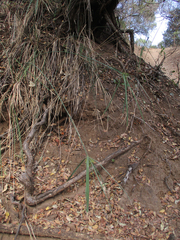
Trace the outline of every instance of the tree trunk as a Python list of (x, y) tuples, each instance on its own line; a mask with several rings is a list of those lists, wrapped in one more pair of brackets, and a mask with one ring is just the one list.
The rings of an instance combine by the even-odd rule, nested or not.
[(114, 11), (117, 6), (119, 2), (118, 0), (109, 0), (105, 1), (101, 0), (86, 0), (82, 1), (78, 0), (71, 1), (66, 7), (67, 16), (68, 20), (68, 31), (77, 34), (77, 36), (85, 30), (89, 36), (94, 38), (96, 42), (101, 42), (106, 40), (107, 38), (111, 40), (112, 44), (118, 44), (120, 51), (126, 52), (130, 52), (130, 48), (129, 45), (123, 37), (122, 32), (117, 25), (115, 16)]

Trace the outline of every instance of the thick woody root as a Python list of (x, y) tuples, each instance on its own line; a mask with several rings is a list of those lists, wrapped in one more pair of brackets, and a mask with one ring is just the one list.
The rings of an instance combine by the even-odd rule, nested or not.
[[(50, 198), (55, 196), (76, 182), (85, 176), (86, 176), (86, 170), (83, 171), (73, 178), (68, 181), (62, 185), (58, 187), (41, 194), (37, 196), (33, 196), (33, 191), (34, 187), (33, 182), (33, 165), (34, 159), (31, 150), (29, 149), (29, 145), (33, 138), (35, 134), (39, 129), (39, 127), (43, 125), (45, 123), (47, 114), (48, 114), (48, 109), (46, 109), (40, 122), (35, 124), (32, 128), (30, 132), (24, 142), (23, 146), (25, 153), (27, 156), (27, 163), (26, 172), (21, 174), (20, 179), (21, 183), (24, 185), (25, 189), (25, 202), (30, 206), (34, 206)], [(144, 139), (148, 138), (148, 136), (144, 136), (143, 138), (137, 141), (134, 141), (131, 145), (124, 149), (119, 149), (108, 156), (103, 160), (94, 166), (98, 169), (106, 165), (113, 159), (119, 156), (124, 154), (134, 147), (141, 143)], [(94, 167), (89, 168), (89, 173), (93, 171)]]
[(48, 113), (48, 109), (46, 109), (40, 122), (36, 123), (32, 128), (30, 132), (26, 138), (23, 144), (23, 148), (25, 153), (27, 157), (26, 171), (20, 175), (19, 180), (24, 186), (25, 188), (25, 195), (30, 196), (33, 192), (34, 188), (33, 181), (33, 168), (34, 158), (32, 152), (29, 148), (29, 145), (32, 140), (33, 139), (35, 134), (39, 129), (46, 121), (46, 118)]

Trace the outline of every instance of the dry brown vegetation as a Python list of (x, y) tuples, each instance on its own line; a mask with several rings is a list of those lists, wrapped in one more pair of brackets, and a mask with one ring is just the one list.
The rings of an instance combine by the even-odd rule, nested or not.
[[(179, 110), (180, 93), (177, 87), (161, 70), (161, 65), (157, 64), (153, 67), (131, 52), (128, 42), (121, 32), (116, 32), (113, 16), (114, 5), (108, 12), (106, 6), (102, 6), (97, 13), (90, 14), (90, 6), (81, 4), (77, 5), (78, 1), (72, 1), (74, 5), (70, 5), (61, 1), (47, 1), (39, 0), (30, 4), (26, 2), (6, 4), (6, 1), (1, 2), (1, 44), (0, 73), (1, 79), (0, 106), (1, 126), (0, 130), (1, 150), (1, 186), (0, 221), (0, 232), (5, 233), (15, 232), (21, 234), (44, 237), (45, 236), (64, 239), (113, 239), (145, 239), (166, 239), (171, 233), (175, 237), (179, 237), (179, 187), (180, 183), (179, 168), (179, 137), (180, 133)], [(106, 29), (99, 33), (92, 34), (96, 21), (90, 26), (87, 19), (99, 13), (103, 15), (101, 24)], [(78, 25), (78, 14), (84, 5), (87, 18), (81, 20), (82, 25)], [(96, 1), (86, 1), (93, 5)], [(28, 228), (22, 225), (24, 220)]]

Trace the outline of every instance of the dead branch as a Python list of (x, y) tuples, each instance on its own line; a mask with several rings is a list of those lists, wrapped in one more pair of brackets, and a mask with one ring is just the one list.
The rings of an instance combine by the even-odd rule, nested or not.
[[(86, 170), (85, 170), (79, 174), (62, 185), (58, 187), (41, 194), (37, 196), (32, 196), (32, 195), (28, 193), (25, 197), (26, 203), (30, 206), (34, 206), (50, 198), (55, 196), (82, 178), (86, 175)], [(102, 161), (95, 165), (97, 166), (94, 166), (98, 169), (102, 167), (100, 166), (104, 166), (107, 164), (113, 159), (119, 156), (124, 154), (134, 147), (141, 143), (145, 138), (148, 138), (148, 136), (144, 136), (143, 138), (139, 140), (132, 143), (131, 145), (124, 149), (120, 149), (115, 152), (114, 152), (108, 156)], [(89, 171), (90, 172), (92, 172), (94, 169), (92, 166)]]
[(133, 29), (129, 29), (123, 30), (120, 29), (120, 31), (119, 29), (120, 33), (128, 33), (130, 37), (130, 40), (131, 52), (134, 53), (134, 30)]
[(169, 165), (169, 170), (170, 168), (168, 176), (167, 175), (164, 179), (164, 183), (170, 192), (173, 193), (173, 190), (169, 187), (168, 180), (172, 173), (171, 166), (171, 165), (167, 158), (165, 158), (166, 164)]
[(118, 44), (118, 47), (120, 52), (123, 51), (121, 52), (126, 53), (126, 49), (125, 51), (126, 48), (129, 49), (129, 45), (125, 40), (121, 34), (118, 30), (113, 23), (111, 19), (107, 13), (104, 13), (104, 16), (106, 20), (112, 29), (116, 34), (120, 40), (121, 42), (121, 44)]
[(163, 58), (161, 61), (155, 68), (156, 71), (158, 71), (162, 66), (166, 58), (165, 54)]

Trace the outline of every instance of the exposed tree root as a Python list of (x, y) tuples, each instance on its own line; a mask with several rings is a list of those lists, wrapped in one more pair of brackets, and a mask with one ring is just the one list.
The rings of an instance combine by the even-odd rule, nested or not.
[[(46, 122), (46, 118), (48, 113), (48, 109), (46, 109), (40, 122), (36, 123), (32, 128), (30, 132), (26, 138), (23, 144), (23, 148), (27, 157), (26, 172), (22, 173), (19, 178), (20, 182), (24, 185), (25, 189), (25, 196), (31, 196), (31, 195), (33, 192), (34, 187), (33, 184), (33, 173), (32, 175), (33, 169), (33, 165), (34, 159), (31, 151), (29, 148), (29, 144), (32, 140), (36, 132), (39, 130), (40, 126), (41, 126)], [(26, 197), (25, 198), (26, 200)]]
[(21, 220), (18, 227), (14, 240), (16, 240), (19, 234), (20, 230), (20, 229), (25, 218), (25, 213), (26, 207), (24, 204), (22, 211), (22, 215), (21, 213), (22, 217), (21, 215)]
[[(30, 149), (29, 150), (29, 145), (35, 134), (41, 125), (45, 123), (48, 111), (47, 108), (43, 115), (42, 120), (34, 125), (24, 142), (23, 147), (28, 159), (27, 158), (27, 163), (26, 172), (22, 174), (21, 173), (20, 180), (25, 188), (25, 202), (30, 206), (34, 206), (50, 198), (55, 196), (86, 175), (86, 170), (85, 170), (79, 174), (62, 185), (58, 187), (41, 194), (37, 196), (33, 196), (33, 188), (34, 190), (33, 181), (33, 173), (32, 175), (33, 169), (33, 163), (34, 161), (33, 156)], [(143, 138), (139, 140), (132, 143), (131, 145), (124, 149), (120, 149), (106, 157), (105, 159), (97, 164), (96, 163), (96, 168), (101, 168), (101, 166), (105, 166), (108, 163), (113, 159), (128, 152), (129, 150), (139, 144), (146, 138), (148, 138), (148, 136), (144, 136)], [(92, 172), (94, 168), (92, 166), (88, 172)]]
[[(45, 229), (41, 227), (32, 225), (32, 228), (35, 236), (37, 237), (48, 238), (48, 237), (52, 239), (52, 238), (56, 239), (69, 240), (80, 240), (78, 239), (85, 240), (92, 239), (92, 237), (85, 234), (74, 232), (70, 232), (72, 231), (67, 232), (64, 230), (59, 228), (55, 228), (51, 229), (52, 228)], [(11, 234), (15, 234), (17, 230), (17, 226), (14, 224), (1, 224), (0, 222), (0, 233)], [(19, 231), (19, 235), (22, 235), (29, 236), (29, 231), (26, 226), (24, 226), (22, 225), (20, 230)], [(98, 237), (98, 239), (102, 240), (107, 238), (102, 237)]]

